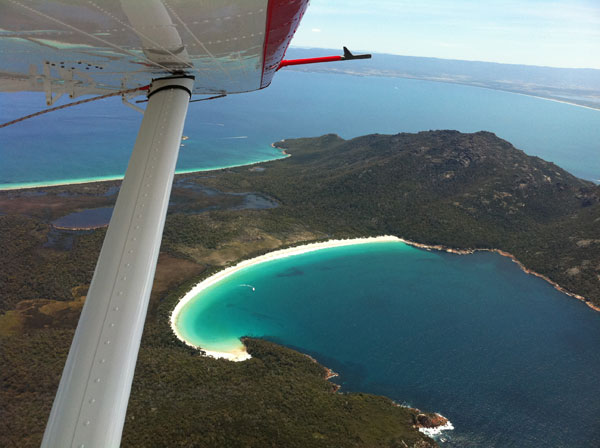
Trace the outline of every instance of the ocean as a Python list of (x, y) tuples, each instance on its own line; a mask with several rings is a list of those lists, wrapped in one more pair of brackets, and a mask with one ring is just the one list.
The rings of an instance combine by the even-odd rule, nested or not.
[[(177, 167), (179, 172), (211, 169), (250, 163), (282, 157), (281, 153), (270, 146), (273, 142), (287, 138), (313, 136), (334, 132), (346, 138), (372, 133), (416, 132), (433, 129), (456, 129), (464, 132), (491, 131), (528, 153), (556, 163), (579, 177), (600, 181), (600, 111), (515, 94), (468, 86), (408, 79), (294, 72), (282, 70), (268, 89), (190, 105), (184, 133), (189, 138), (183, 142)], [(64, 183), (115, 178), (123, 175), (143, 116), (113, 98), (51, 113), (0, 130), (0, 188)], [(41, 93), (2, 93), (0, 97), (0, 123), (46, 108)]]
[(217, 351), (238, 346), (240, 336), (262, 337), (307, 353), (340, 374), (338, 380), (343, 392), (366, 392), (388, 396), (397, 402), (445, 415), (456, 429), (442, 433), (442, 447), (600, 447), (600, 391), (596, 374), (600, 369), (600, 314), (557, 290), (540, 278), (524, 273), (512, 260), (486, 251), (467, 256), (418, 249), (399, 242), (364, 244), (323, 250), (272, 261), (245, 269), (204, 291), (181, 312), (178, 328), (189, 342)]

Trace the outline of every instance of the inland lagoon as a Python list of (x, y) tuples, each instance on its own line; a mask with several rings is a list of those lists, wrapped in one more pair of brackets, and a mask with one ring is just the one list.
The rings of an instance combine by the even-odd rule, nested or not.
[(342, 392), (366, 392), (388, 396), (398, 402), (448, 416), (455, 429), (441, 433), (438, 440), (443, 446), (460, 447), (600, 447), (600, 392), (596, 372), (600, 371), (600, 314), (558, 290), (544, 280), (527, 274), (509, 258), (488, 251), (465, 255), (420, 249), (385, 236), (378, 241), (366, 240), (362, 244), (302, 246), (285, 253), (275, 252), (217, 274), (190, 292), (173, 313), (172, 324), (179, 337), (218, 356), (248, 358), (238, 338), (248, 336), (268, 339), (308, 354), (335, 371)]

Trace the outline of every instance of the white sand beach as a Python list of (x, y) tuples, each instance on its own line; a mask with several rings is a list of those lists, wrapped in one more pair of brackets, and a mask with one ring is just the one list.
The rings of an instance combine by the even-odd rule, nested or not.
[(217, 351), (205, 350), (204, 348), (195, 346), (185, 339), (178, 329), (177, 324), (180, 314), (187, 304), (195, 298), (200, 293), (207, 288), (221, 281), (235, 273), (243, 269), (265, 262), (324, 249), (360, 244), (383, 242), (407, 242), (397, 237), (386, 235), (385, 236), (326, 241), (308, 244), (274, 251), (249, 260), (245, 260), (233, 266), (226, 268), (212, 276), (207, 278), (192, 288), (179, 302), (173, 311), (170, 319), (171, 327), (178, 339), (191, 346), (205, 351), (207, 356), (228, 359), (234, 361), (243, 361), (251, 357), (243, 347), (221, 352)]
[[(0, 191), (19, 190), (42, 188), (64, 186), (77, 185), (90, 183), (114, 181), (123, 179), (124, 175), (120, 175), (85, 179), (61, 180), (35, 183), (37, 182), (31, 182), (17, 183), (13, 185), (7, 184), (0, 186)], [(207, 169), (199, 169), (177, 170), (174, 175), (201, 173), (206, 173), (234, 168), (250, 166), (284, 159), (292, 156), (280, 150), (284, 157), (278, 157), (254, 162), (216, 167), (212, 167)]]
[(427, 245), (389, 235), (384, 236), (333, 240), (313, 243), (277, 250), (251, 259), (245, 260), (233, 266), (228, 267), (209, 277), (194, 286), (178, 303), (172, 313), (170, 319), (171, 328), (178, 338), (188, 345), (204, 351), (209, 357), (228, 359), (234, 361), (241, 361), (251, 358), (242, 343), (228, 351), (217, 351), (207, 350), (191, 343), (184, 338), (177, 326), (178, 319), (185, 306), (204, 290), (243, 269), (265, 262), (325, 249), (360, 244), (383, 242), (401, 242), (420, 249), (441, 251), (461, 255), (471, 254), (477, 251), (493, 252), (509, 258), (520, 266), (525, 273), (537, 276), (547, 281), (558, 290), (568, 295), (576, 298), (595, 310), (600, 312), (600, 308), (594, 305), (583, 297), (568, 291), (545, 276), (529, 270), (511, 254), (497, 249), (454, 249), (439, 245)]

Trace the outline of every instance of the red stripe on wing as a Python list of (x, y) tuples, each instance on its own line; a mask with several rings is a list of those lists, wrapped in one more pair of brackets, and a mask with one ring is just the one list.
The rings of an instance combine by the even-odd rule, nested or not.
[(267, 10), (265, 37), (263, 53), (263, 62), (261, 82), (260, 88), (264, 88), (269, 85), (283, 58), (293, 36), (308, 5), (309, 0), (269, 0)]

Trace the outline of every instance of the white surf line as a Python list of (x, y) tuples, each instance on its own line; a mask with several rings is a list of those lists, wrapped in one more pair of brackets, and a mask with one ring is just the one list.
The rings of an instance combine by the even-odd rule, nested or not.
[[(3, 186), (0, 186), (0, 191), (20, 190), (66, 186), (102, 182), (108, 182), (118, 180), (122, 180), (124, 175), (118, 175), (118, 176), (94, 179), (57, 180), (55, 184), (51, 182), (38, 184), (34, 183), (28, 183), (11, 185), (7, 184)], [(281, 151), (284, 156), (252, 162), (239, 164), (216, 167), (211, 167), (204, 169), (188, 169), (178, 170), (174, 173), (177, 175), (184, 174), (203, 173), (250, 166), (280, 160), (282, 160), (292, 156)], [(274, 149), (280, 150), (271, 145)]]
[(422, 427), (418, 428), (419, 431), (424, 434), (430, 437), (435, 438), (441, 435), (443, 431), (447, 431), (455, 429), (453, 425), (448, 419), (446, 424), (441, 426), (429, 428)]
[(118, 180), (122, 180), (124, 175), (113, 176), (104, 178), (90, 179), (59, 180), (54, 183), (51, 181), (45, 181), (47, 182), (38, 184), (34, 182), (28, 182), (21, 184), (15, 184), (13, 185), (7, 184), (0, 186), (0, 191), (5, 191), (20, 190), (42, 188), (58, 187), (65, 186), (78, 185), (90, 183), (107, 182)]
[[(524, 96), (558, 103), (565, 104), (576, 107), (592, 110), (600, 113), (600, 107), (595, 107), (581, 104), (573, 102), (567, 100), (563, 100), (556, 98), (551, 98), (532, 94), (522, 93), (522, 92), (504, 91), (511, 93)], [(490, 90), (496, 90), (495, 88)]]
[(178, 320), (181, 313), (187, 304), (203, 291), (239, 271), (246, 268), (269, 261), (275, 260), (324, 249), (354, 245), (382, 242), (401, 242), (408, 243), (404, 240), (395, 236), (385, 235), (384, 236), (359, 238), (340, 240), (331, 240), (323, 242), (311, 243), (299, 246), (278, 250), (247, 260), (245, 260), (233, 266), (226, 268), (195, 285), (192, 289), (185, 294), (183, 298), (179, 301), (171, 314), (170, 319), (171, 328), (179, 340), (190, 346), (204, 351), (206, 355), (211, 357), (228, 359), (232, 361), (243, 361), (251, 357), (244, 347), (234, 349), (230, 351), (216, 351), (206, 350), (201, 347), (192, 344), (183, 337), (177, 326)]

